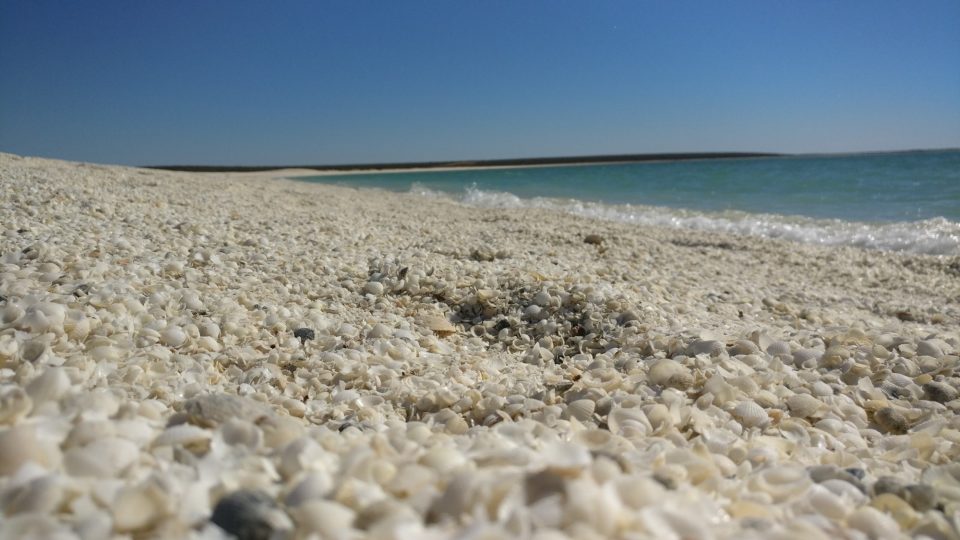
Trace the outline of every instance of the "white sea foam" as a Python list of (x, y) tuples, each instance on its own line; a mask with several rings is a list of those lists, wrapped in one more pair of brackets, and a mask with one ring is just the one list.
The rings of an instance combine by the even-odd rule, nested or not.
[(559, 199), (542, 197), (522, 198), (508, 192), (487, 191), (471, 187), (457, 195), (436, 191), (416, 183), (411, 186), (411, 192), (433, 198), (452, 198), (470, 206), (490, 208), (544, 208), (597, 219), (635, 223), (644, 225), (714, 231), (745, 235), (769, 237), (822, 245), (845, 245), (876, 249), (935, 255), (960, 255), (960, 224), (941, 217), (917, 221), (874, 223), (845, 221), (836, 219), (817, 219), (800, 216), (749, 213), (740, 211), (706, 212), (642, 205), (615, 205), (569, 199)]

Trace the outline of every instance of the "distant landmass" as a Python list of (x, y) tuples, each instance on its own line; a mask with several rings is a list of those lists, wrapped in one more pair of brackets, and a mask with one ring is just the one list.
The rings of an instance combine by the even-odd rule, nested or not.
[(292, 168), (322, 171), (390, 170), (444, 168), (509, 167), (521, 166), (620, 163), (652, 161), (666, 161), (768, 157), (779, 157), (787, 154), (750, 152), (712, 152), (708, 153), (679, 153), (631, 154), (527, 158), (487, 160), (382, 163), (326, 165), (243, 166), (159, 165), (144, 167), (154, 169), (195, 172), (259, 172)]

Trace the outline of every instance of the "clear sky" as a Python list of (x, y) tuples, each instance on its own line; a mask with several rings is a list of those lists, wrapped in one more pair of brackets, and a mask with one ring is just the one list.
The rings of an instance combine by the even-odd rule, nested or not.
[(133, 164), (316, 164), (473, 159), (623, 153), (706, 151), (825, 152), (960, 147), (960, 0), (740, 1), (382, 1), (94, 1), (0, 0), (0, 151), (84, 161)]

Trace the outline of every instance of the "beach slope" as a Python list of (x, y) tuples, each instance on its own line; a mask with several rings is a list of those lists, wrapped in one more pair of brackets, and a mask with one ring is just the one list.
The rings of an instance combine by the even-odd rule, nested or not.
[(224, 531), (242, 538), (585, 538), (892, 538), (909, 535), (956, 539), (960, 516), (960, 372), (960, 260), (604, 222), (540, 209), (481, 209), (415, 195), (297, 182), (291, 172), (201, 174), (82, 164), (0, 154), (0, 532), (5, 537), (103, 538), (123, 534), (175, 538), (222, 538)]

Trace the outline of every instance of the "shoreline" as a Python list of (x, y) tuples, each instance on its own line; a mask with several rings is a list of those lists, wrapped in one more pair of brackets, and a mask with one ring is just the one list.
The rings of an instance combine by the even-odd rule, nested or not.
[(218, 166), (168, 165), (150, 166), (144, 167), (149, 169), (204, 173), (209, 172), (261, 172), (282, 169), (303, 169), (335, 173), (340, 172), (419, 172), (431, 170), (489, 169), (564, 166), (575, 166), (674, 161), (740, 159), (746, 159), (762, 157), (781, 157), (787, 154), (751, 152), (700, 152), (698, 153), (669, 153), (601, 155), (558, 157), (513, 158), (503, 159), (414, 162), (376, 163), (305, 166)]
[(826, 538), (840, 534), (956, 536), (960, 517), (960, 398), (960, 267), (952, 259), (605, 221), (538, 208), (486, 209), (445, 200), (291, 180), (298, 170), (204, 174), (73, 163), (0, 154), (0, 199), (7, 217), (0, 232), (0, 494), (5, 514), (0, 534), (128, 534), (213, 539), (221, 531), (210, 516), (239, 509), (263, 529), (297, 538), (349, 531), (354, 536), (449, 538), (478, 530), (493, 537), (561, 538), (626, 536), (736, 538), (768, 536)]

